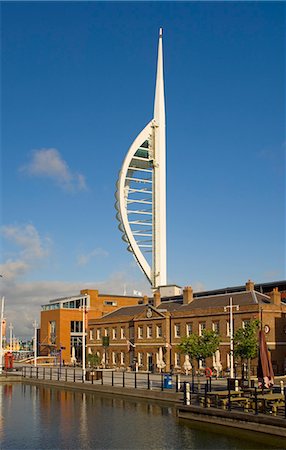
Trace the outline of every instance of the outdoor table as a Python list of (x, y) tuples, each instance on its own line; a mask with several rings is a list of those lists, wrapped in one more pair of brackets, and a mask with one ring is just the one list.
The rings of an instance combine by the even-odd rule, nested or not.
[[(258, 405), (262, 407), (262, 411), (266, 412), (267, 408), (271, 408), (271, 412), (275, 415), (277, 414), (277, 407), (281, 405), (282, 406), (284, 406), (284, 395), (280, 393), (272, 394), (274, 393), (268, 393), (270, 394), (261, 395), (257, 395), (257, 399)], [(253, 396), (252, 395), (251, 400), (254, 404), (255, 400), (255, 397)]]
[[(206, 393), (206, 397), (207, 407), (210, 407), (212, 400), (216, 407), (218, 404), (219, 400), (227, 400), (230, 394), (231, 398), (241, 396), (242, 392), (243, 391), (238, 390), (238, 391), (233, 390), (229, 391), (227, 390), (223, 390), (225, 391), (214, 391), (208, 392)], [(201, 397), (202, 401), (204, 401), (204, 397)], [(225, 403), (224, 401), (223, 404)]]

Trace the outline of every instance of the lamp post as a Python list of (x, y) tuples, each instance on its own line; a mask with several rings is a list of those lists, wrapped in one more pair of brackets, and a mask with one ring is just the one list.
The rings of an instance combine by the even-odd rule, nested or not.
[(9, 328), (10, 332), (9, 345), (9, 349), (12, 354), (13, 350), (13, 327), (12, 323), (10, 323)]
[(36, 320), (33, 322), (34, 332), (33, 348), (34, 356), (34, 365), (36, 368), (37, 364), (37, 325), (38, 327)]
[(88, 311), (88, 307), (86, 304), (87, 298), (85, 298), (84, 297), (82, 306), (80, 308), (82, 311), (82, 365), (83, 377), (83, 381), (87, 380), (86, 379), (86, 353), (85, 355), (86, 347), (86, 335), (85, 337), (86, 329), (86, 315)]
[(229, 326), (230, 334), (230, 378), (234, 378), (234, 354), (233, 335), (233, 309), (239, 310), (239, 305), (233, 305), (233, 300), (231, 296), (229, 299), (229, 305), (224, 307), (224, 311), (227, 311), (229, 308), (230, 320), (230, 328)]

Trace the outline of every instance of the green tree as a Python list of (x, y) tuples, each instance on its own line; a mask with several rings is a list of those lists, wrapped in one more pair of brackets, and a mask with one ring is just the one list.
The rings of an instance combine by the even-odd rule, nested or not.
[(88, 354), (87, 359), (87, 361), (90, 367), (93, 369), (99, 365), (100, 361), (100, 357), (97, 354), (93, 353), (95, 354), (91, 353), (93, 354)]
[(247, 371), (248, 381), (250, 384), (250, 366), (251, 360), (257, 356), (258, 350), (258, 337), (257, 333), (259, 328), (260, 321), (256, 319), (251, 321), (244, 326), (245, 327), (238, 328), (234, 335), (234, 356), (241, 358), (241, 367), (244, 361), (247, 361)]
[(194, 360), (197, 360), (199, 366), (199, 361), (207, 358), (211, 356), (215, 353), (219, 346), (220, 341), (220, 337), (215, 331), (209, 330), (210, 331), (204, 330), (203, 331), (201, 336), (192, 333), (190, 336), (186, 336), (182, 337), (180, 344), (178, 344), (178, 348), (181, 353), (189, 356), (193, 372), (193, 364)]

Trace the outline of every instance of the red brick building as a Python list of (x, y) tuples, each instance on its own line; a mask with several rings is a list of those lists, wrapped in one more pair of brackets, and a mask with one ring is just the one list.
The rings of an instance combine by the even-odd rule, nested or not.
[[(233, 305), (237, 305), (238, 310), (234, 312), (234, 332), (250, 320), (259, 319), (266, 334), (266, 338), (271, 354), (275, 374), (284, 374), (286, 367), (286, 305), (281, 299), (281, 293), (278, 287), (274, 287), (268, 295), (255, 289), (256, 285), (249, 280), (243, 289), (240, 287), (236, 288), (194, 294), (191, 287), (185, 288), (182, 295), (161, 299), (157, 290), (152, 300), (144, 296), (143, 303), (136, 306), (123, 307), (99, 318), (90, 319), (88, 325), (88, 352), (99, 353), (103, 366), (124, 368), (135, 365), (141, 370), (159, 369), (163, 357), (166, 372), (172, 367), (179, 372), (183, 371), (185, 358), (179, 352), (177, 347), (182, 337), (191, 333), (201, 334), (204, 329), (215, 329), (221, 337), (221, 342), (218, 353), (205, 361), (206, 365), (222, 371), (227, 371), (230, 365), (229, 357), (230, 347), (229, 324), (229, 313), (227, 309), (231, 296)], [(109, 336), (109, 347), (103, 347), (102, 341), (103, 336)], [(251, 365), (256, 366), (256, 360)]]

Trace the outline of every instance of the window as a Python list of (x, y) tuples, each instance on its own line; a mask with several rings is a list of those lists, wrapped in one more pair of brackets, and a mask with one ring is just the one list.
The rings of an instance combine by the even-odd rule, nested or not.
[(152, 326), (148, 325), (147, 328), (147, 338), (152, 338)]
[(186, 326), (186, 335), (189, 336), (191, 335), (193, 331), (193, 327), (192, 323), (187, 323)]
[(156, 330), (156, 334), (157, 338), (163, 337), (162, 336), (162, 327), (161, 325), (157, 325)]
[(94, 339), (94, 330), (95, 329), (91, 328), (89, 334), (89, 339), (92, 340)]
[(116, 353), (114, 352), (112, 352), (112, 364), (114, 364), (115, 366), (116, 362)]
[(138, 338), (141, 339), (143, 338), (143, 328), (144, 327), (140, 326), (138, 328)]
[(219, 334), (220, 330), (220, 326), (219, 321), (214, 321), (212, 324), (212, 328), (215, 333), (218, 334)]
[(175, 367), (180, 367), (180, 355), (179, 353), (175, 353), (175, 359), (174, 357), (175, 363)]
[(101, 338), (101, 330), (102, 329), (98, 328), (96, 334), (97, 341), (98, 340), (102, 339)]
[(138, 361), (138, 365), (141, 366), (142, 366), (143, 362), (143, 360), (142, 353), (138, 352), (137, 355)]
[(117, 306), (117, 302), (115, 301), (104, 301), (104, 305), (111, 306)]
[(116, 339), (117, 337), (117, 328), (113, 328), (112, 331), (112, 339)]
[(74, 333), (82, 333), (83, 331), (83, 322), (81, 321), (71, 321), (71, 332)]
[(174, 328), (175, 332), (175, 337), (180, 337), (181, 335), (180, 328), (180, 324), (175, 324)]
[(108, 328), (105, 328), (104, 331), (104, 336), (108, 336)]
[(56, 342), (56, 321), (50, 321), (49, 323), (50, 327), (49, 325), (50, 331), (50, 342), (51, 344), (55, 344)]
[(199, 324), (199, 335), (202, 336), (204, 330), (206, 330), (206, 322), (202, 322), (200, 323)]
[(246, 326), (250, 324), (250, 319), (244, 319), (242, 322), (242, 328), (246, 329), (245, 328)]
[(200, 369), (204, 369), (206, 366), (206, 362), (204, 358), (203, 358), (199, 360), (199, 367)]
[(121, 339), (125, 339), (126, 338), (125, 331), (125, 327), (121, 327), (120, 332)]
[(126, 353), (122, 352), (120, 354), (120, 364), (123, 365), (125, 364), (125, 354)]

